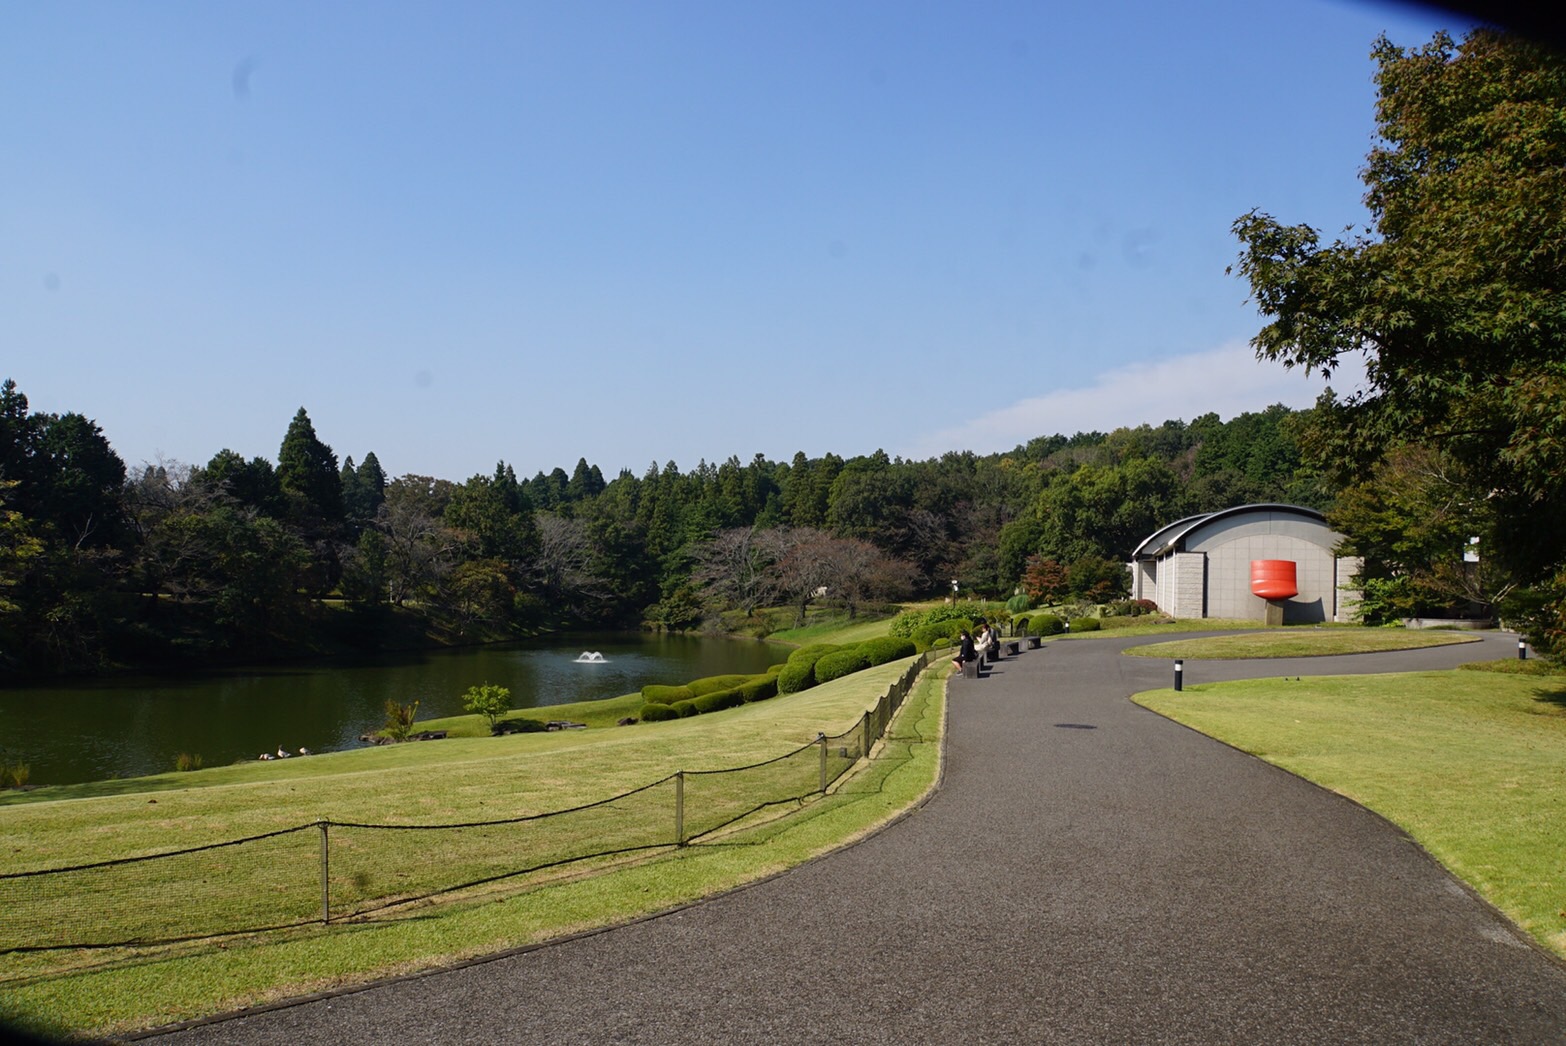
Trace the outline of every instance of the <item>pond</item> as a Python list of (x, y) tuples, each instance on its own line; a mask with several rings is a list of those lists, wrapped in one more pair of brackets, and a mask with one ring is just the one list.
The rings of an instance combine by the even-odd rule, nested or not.
[(332, 660), (178, 676), (130, 677), (0, 690), (0, 759), (29, 764), (31, 785), (61, 784), (170, 771), (180, 753), (200, 754), (204, 766), (222, 765), (277, 750), (318, 752), (360, 747), (360, 736), (384, 725), (386, 701), (419, 702), (418, 720), (464, 713), (460, 695), (471, 685), (490, 683), (510, 688), (513, 708), (540, 708), (570, 702), (610, 698), (637, 691), (646, 683), (678, 684), (709, 675), (758, 672), (786, 658), (787, 648), (752, 640), (632, 633), (557, 636), (506, 644), (415, 652), (360, 661)]

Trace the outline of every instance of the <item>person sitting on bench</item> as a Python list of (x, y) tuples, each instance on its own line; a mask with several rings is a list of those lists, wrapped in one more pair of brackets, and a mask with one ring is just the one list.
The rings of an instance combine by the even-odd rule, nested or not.
[(961, 630), (959, 638), (959, 646), (957, 655), (953, 662), (954, 667), (960, 671), (964, 663), (976, 660), (978, 655), (972, 638), (967, 630)]

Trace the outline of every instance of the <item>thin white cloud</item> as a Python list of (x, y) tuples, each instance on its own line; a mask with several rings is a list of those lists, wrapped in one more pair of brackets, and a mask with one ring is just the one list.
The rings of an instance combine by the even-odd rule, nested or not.
[(1274, 363), (1258, 361), (1250, 345), (1238, 341), (1202, 352), (1155, 362), (1134, 363), (1105, 372), (1089, 387), (1061, 390), (1021, 401), (920, 438), (904, 457), (923, 460), (953, 450), (968, 450), (982, 454), (1009, 450), (1037, 436), (1084, 431), (1110, 431), (1118, 427), (1176, 419), (1188, 421), (1210, 412), (1225, 420), (1278, 403), (1297, 409), (1312, 406), (1320, 392), (1330, 384), (1341, 396), (1364, 385), (1364, 362), (1358, 355), (1346, 356), (1331, 381)]

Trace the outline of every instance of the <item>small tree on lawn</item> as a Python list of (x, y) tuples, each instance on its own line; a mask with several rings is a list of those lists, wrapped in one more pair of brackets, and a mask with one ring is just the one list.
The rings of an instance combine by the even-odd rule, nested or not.
[(479, 686), (471, 686), (463, 696), (464, 707), (468, 712), (485, 716), (489, 723), (492, 735), (494, 733), (499, 719), (510, 710), (511, 693), (507, 687), (487, 684)]
[(411, 731), (420, 702), (416, 700), (410, 704), (402, 704), (392, 699), (387, 699), (385, 706), (387, 719), (382, 734), (393, 742), (405, 742)]

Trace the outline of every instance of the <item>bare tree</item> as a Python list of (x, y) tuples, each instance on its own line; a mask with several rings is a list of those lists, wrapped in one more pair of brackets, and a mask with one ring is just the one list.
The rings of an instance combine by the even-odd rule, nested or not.
[(829, 594), (843, 603), (851, 620), (856, 616), (860, 605), (866, 601), (905, 597), (911, 588), (913, 570), (906, 562), (892, 558), (868, 541), (851, 538), (835, 538), (829, 540), (823, 552), (829, 580)]
[(775, 559), (779, 595), (787, 599), (795, 609), (795, 627), (803, 626), (808, 605), (826, 593), (832, 581), (831, 545), (836, 539), (821, 531), (807, 527), (777, 529), (766, 532), (770, 553)]
[(610, 586), (594, 567), (595, 553), (585, 521), (540, 511), (535, 518), (538, 535), (538, 550), (533, 566), (534, 576), (545, 596), (567, 605), (578, 606), (588, 601), (606, 599), (610, 594)]
[(753, 615), (756, 608), (773, 600), (779, 592), (779, 579), (776, 567), (780, 544), (774, 532), (750, 526), (719, 531), (711, 541), (694, 550), (695, 565), (691, 577), (706, 593), (727, 604), (742, 610), (748, 616)]

